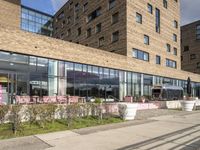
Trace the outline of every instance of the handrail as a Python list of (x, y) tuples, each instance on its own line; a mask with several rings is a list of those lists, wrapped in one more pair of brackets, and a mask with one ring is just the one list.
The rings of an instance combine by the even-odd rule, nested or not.
[(118, 102), (121, 101), (117, 98), (111, 95), (108, 95), (108, 98), (113, 98), (115, 102), (116, 101)]

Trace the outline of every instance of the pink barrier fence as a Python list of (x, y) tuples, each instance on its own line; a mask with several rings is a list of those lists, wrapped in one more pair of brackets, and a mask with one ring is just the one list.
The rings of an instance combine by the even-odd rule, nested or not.
[(158, 102), (151, 102), (149, 103), (138, 103), (138, 110), (142, 110), (151, 109), (160, 109), (161, 108), (161, 104)]
[(15, 96), (16, 103), (19, 104), (25, 104), (42, 103), (46, 103), (44, 104), (51, 103), (61, 103), (59, 104), (65, 103), (70, 104), (79, 103), (83, 103), (85, 102), (85, 98), (77, 96), (45, 96), (41, 97), (37, 96)]
[[(138, 103), (138, 109), (136, 110), (143, 110), (154, 109), (158, 109), (162, 108), (162, 102), (151, 102), (149, 103)], [(103, 105), (103, 110), (104, 108), (106, 112), (113, 113), (118, 113), (118, 103), (108, 103)]]

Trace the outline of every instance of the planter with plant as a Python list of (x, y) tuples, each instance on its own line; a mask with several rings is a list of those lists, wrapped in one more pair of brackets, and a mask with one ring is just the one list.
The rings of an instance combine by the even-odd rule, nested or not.
[(134, 118), (135, 118), (138, 105), (137, 103), (120, 103), (119, 105), (118, 103), (118, 108), (120, 117), (124, 120), (134, 120)]

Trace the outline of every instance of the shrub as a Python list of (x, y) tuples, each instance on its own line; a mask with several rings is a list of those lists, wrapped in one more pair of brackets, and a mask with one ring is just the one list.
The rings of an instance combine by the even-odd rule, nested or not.
[(18, 131), (22, 132), (23, 131), (22, 122), (22, 114), (20, 114), (20, 113), (22, 106), (23, 105), (12, 105), (11, 107), (10, 118), (10, 120), (9, 118), (11, 125), (12, 123), (12, 130), (15, 135), (17, 132)]
[(125, 117), (127, 113), (126, 108), (127, 110), (127, 105), (123, 104), (119, 104), (118, 106), (119, 112), (120, 117), (124, 120), (125, 120)]
[(65, 109), (66, 114), (66, 118), (64, 119), (66, 119), (66, 123), (68, 127), (70, 127), (74, 119), (77, 118), (78, 114), (79, 105), (73, 104), (75, 105), (67, 105)]
[(102, 99), (98, 98), (95, 98), (95, 99), (94, 103), (98, 104), (102, 103)]
[(29, 120), (30, 125), (38, 123), (37, 122), (37, 118), (39, 111), (38, 113), (37, 105), (30, 105), (29, 107), (28, 105), (27, 112), (27, 120)]
[(31, 105), (29, 106), (27, 111), (28, 115), (28, 119), (30, 123), (30, 125), (34, 124), (38, 124), (40, 127), (44, 128), (46, 123), (46, 122), (50, 122), (54, 123), (55, 118), (55, 114), (57, 107), (55, 104), (43, 104), (39, 105)]
[(90, 116), (91, 112), (91, 104), (85, 104), (84, 108), (85, 112), (85, 116), (88, 118)]
[(3, 105), (1, 106), (0, 104), (0, 124), (3, 124), (5, 120), (5, 117), (9, 110), (9, 106), (7, 105)]
[(45, 112), (44, 113), (46, 114), (45, 119), (46, 121), (54, 123), (55, 119), (55, 115), (57, 107), (57, 105), (53, 104), (48, 104), (46, 105), (45, 106)]

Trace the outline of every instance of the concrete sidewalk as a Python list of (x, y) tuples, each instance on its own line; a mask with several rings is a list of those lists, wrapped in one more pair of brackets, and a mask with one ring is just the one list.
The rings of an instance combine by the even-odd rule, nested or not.
[[(142, 150), (154, 150), (152, 149), (161, 150), (174, 150), (178, 149), (187, 150), (196, 150), (200, 149), (200, 111), (192, 113), (184, 113), (158, 117), (149, 118), (148, 120), (135, 121), (103, 126), (70, 131), (59, 132), (46, 134), (22, 138), (7, 140), (0, 141), (0, 149), (4, 150), (11, 149), (35, 149), (40, 150), (44, 149), (53, 150), (80, 150), (78, 149), (87, 150), (114, 150), (112, 149), (127, 150), (137, 149)], [(16, 142), (15, 147), (8, 147), (9, 143), (12, 145), (13, 140)], [(29, 142), (36, 140), (35, 144), (26, 144)], [(27, 141), (26, 138), (30, 140)], [(21, 139), (18, 143), (15, 141), (19, 141)]]

